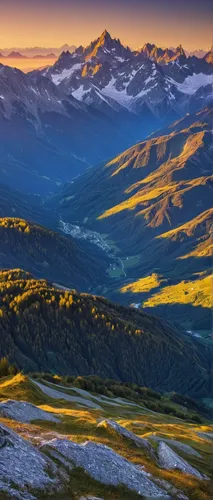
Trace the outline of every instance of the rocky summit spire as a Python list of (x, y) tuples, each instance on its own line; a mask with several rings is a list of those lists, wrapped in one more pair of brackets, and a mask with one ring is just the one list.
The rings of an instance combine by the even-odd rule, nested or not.
[(178, 56), (182, 56), (186, 57), (186, 55), (183, 48), (181, 44), (176, 48), (176, 49), (175, 51)]

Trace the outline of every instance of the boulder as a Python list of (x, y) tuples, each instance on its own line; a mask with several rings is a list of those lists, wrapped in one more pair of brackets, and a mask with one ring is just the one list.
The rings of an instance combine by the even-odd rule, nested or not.
[(45, 420), (55, 422), (60, 422), (59, 418), (56, 417), (52, 414), (39, 408), (36, 406), (30, 403), (22, 401), (6, 400), (0, 403), (0, 415), (6, 418), (10, 418), (23, 423), (29, 423), (35, 420)]

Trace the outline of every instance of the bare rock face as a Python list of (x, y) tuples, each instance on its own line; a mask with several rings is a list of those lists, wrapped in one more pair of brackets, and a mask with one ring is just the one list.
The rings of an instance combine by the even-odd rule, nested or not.
[(112, 420), (108, 419), (107, 419), (100, 422), (97, 427), (102, 427), (107, 428), (111, 430), (117, 434), (127, 439), (138, 447), (145, 448), (147, 451), (152, 453), (152, 448), (149, 442), (145, 439), (141, 438), (132, 432), (127, 430), (127, 429), (116, 422)]
[(0, 403), (0, 415), (6, 418), (10, 418), (23, 423), (29, 423), (35, 420), (45, 420), (55, 422), (59, 422), (60, 420), (52, 414), (43, 410), (32, 404), (27, 402), (11, 400), (7, 400)]
[(207, 479), (207, 477), (202, 475), (202, 474), (193, 467), (186, 461), (174, 452), (165, 442), (161, 441), (159, 444), (158, 451), (159, 465), (163, 468), (170, 470), (174, 470), (177, 469), (181, 471), (186, 474), (190, 474), (195, 476), (200, 479)]
[(91, 477), (103, 484), (116, 486), (120, 485), (124, 485), (128, 488), (144, 496), (159, 497), (169, 498), (165, 491), (164, 491), (148, 478), (145, 472), (115, 452), (110, 448), (104, 445), (88, 441), (80, 445), (69, 440), (61, 440), (55, 439), (46, 443), (40, 448), (46, 451), (51, 455), (55, 456), (55, 452), (58, 452), (57, 458), (63, 463), (69, 460), (72, 468), (73, 464), (78, 467), (82, 467)]
[(202, 438), (209, 440), (213, 440), (213, 433), (209, 432), (197, 432), (197, 435)]
[(159, 442), (164, 442), (175, 447), (180, 450), (189, 455), (192, 455), (197, 457), (201, 457), (201, 455), (189, 445), (186, 444), (178, 441), (176, 440), (158, 437), (158, 436), (153, 435), (148, 437), (153, 440)]
[[(45, 491), (45, 489), (50, 487), (57, 482), (57, 471), (55, 465), (41, 452), (24, 439), (20, 437), (14, 432), (12, 430), (1, 424), (0, 427), (0, 492), (6, 492), (13, 498), (30, 500), (35, 497), (28, 492), (29, 488)], [(51, 478), (48, 473), (48, 469), (51, 470)], [(56, 477), (53, 481), (52, 474)]]

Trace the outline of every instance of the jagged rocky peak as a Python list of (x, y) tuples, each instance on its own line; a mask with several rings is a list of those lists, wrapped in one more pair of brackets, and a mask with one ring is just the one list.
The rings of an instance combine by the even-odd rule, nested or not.
[[(69, 52), (69, 50), (62, 52), (58, 59), (53, 66), (55, 72), (59, 72), (65, 69), (69, 69), (73, 62), (73, 54)], [(49, 70), (47, 73), (48, 76), (49, 72)]]
[(184, 50), (181, 44), (178, 46), (177, 47), (175, 51), (176, 55), (185, 57), (186, 59), (186, 55)]
[(152, 51), (157, 49), (157, 46), (154, 44), (149, 43), (145, 43), (141, 49), (140, 52), (144, 53), (145, 54), (146, 54), (149, 58)]
[(111, 58), (118, 57), (122, 57), (126, 59), (131, 56), (131, 52), (129, 48), (122, 45), (119, 38), (112, 38), (109, 32), (105, 29), (99, 37), (95, 40), (90, 43), (85, 49), (84, 54), (87, 59), (93, 57), (99, 57), (104, 55)]
[(181, 56), (186, 57), (184, 50), (181, 44), (174, 50), (167, 48), (162, 48), (148, 42), (144, 44), (142, 48), (140, 49), (140, 53), (144, 54), (146, 57), (150, 58), (156, 62), (161, 63), (166, 63), (176, 59), (180, 57)]
[(99, 40), (100, 44), (105, 45), (111, 42), (112, 40), (112, 38), (109, 32), (105, 29), (99, 38)]
[(212, 46), (210, 51), (206, 53), (205, 57), (204, 55), (204, 60), (208, 63), (209, 63), (213, 64), (213, 46)]
[(59, 57), (58, 59), (58, 63), (60, 61), (65, 61), (69, 59), (69, 61), (72, 57), (72, 55), (69, 51), (68, 49), (67, 51), (63, 51)]

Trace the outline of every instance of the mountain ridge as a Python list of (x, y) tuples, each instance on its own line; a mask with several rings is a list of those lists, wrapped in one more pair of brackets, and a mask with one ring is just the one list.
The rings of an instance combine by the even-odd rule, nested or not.
[[(123, 261), (125, 274), (119, 274), (108, 290), (108, 297), (126, 304), (134, 303), (144, 308), (148, 298), (154, 296), (156, 286), (152, 286), (152, 274), (157, 274), (160, 287), (172, 294), (176, 289), (170, 288), (179, 283), (185, 289), (184, 281), (189, 283), (189, 291), (193, 286), (192, 282), (202, 285), (200, 307), (192, 307), (194, 300), (194, 292), (188, 294), (187, 305), (182, 304), (182, 310), (177, 296), (177, 314), (172, 306), (170, 315), (168, 303), (165, 307), (168, 320), (180, 322), (185, 329), (192, 330), (196, 328), (210, 330), (211, 326), (211, 240), (208, 236), (212, 214), (212, 191), (213, 187), (212, 168), (212, 108), (208, 108), (173, 124), (166, 135), (151, 137), (136, 145), (102, 166), (92, 169), (76, 180), (72, 186), (67, 185), (61, 193), (48, 201), (47, 205), (57, 207), (66, 223), (77, 219), (82, 230), (91, 229), (105, 235), (106, 241), (111, 241), (117, 248), (117, 254)], [(145, 277), (150, 283), (150, 293), (144, 295), (143, 288), (135, 286), (135, 292), (128, 294), (120, 293), (121, 289), (133, 285)], [(156, 315), (159, 308), (153, 308)], [(164, 314), (164, 309), (160, 308), (161, 314)]]
[(101, 256), (101, 262), (98, 253), (94, 258), (89, 251), (88, 247), (68, 236), (64, 235), (23, 219), (5, 217), (0, 219), (0, 234), (1, 242), (0, 265), (0, 269), (11, 269), (20, 267), (40, 278), (44, 277), (58, 283), (62, 288), (66, 283), (66, 287), (79, 289), (85, 292), (103, 283), (108, 262), (107, 257)]
[[(126, 308), (112, 303), (101, 297), (59, 290), (44, 280), (35, 280), (31, 275), (20, 270), (12, 270), (0, 272), (0, 292), (3, 302), (0, 327), (7, 335), (0, 335), (1, 353), (27, 371), (37, 370), (54, 371), (61, 374), (94, 374), (120, 380), (127, 380), (157, 389), (166, 390), (172, 389), (200, 397), (205, 397), (209, 392), (208, 357), (211, 353), (188, 337), (180, 334), (161, 320), (130, 308)], [(159, 365), (161, 350), (163, 364)], [(173, 370), (169, 378), (168, 370)]]

